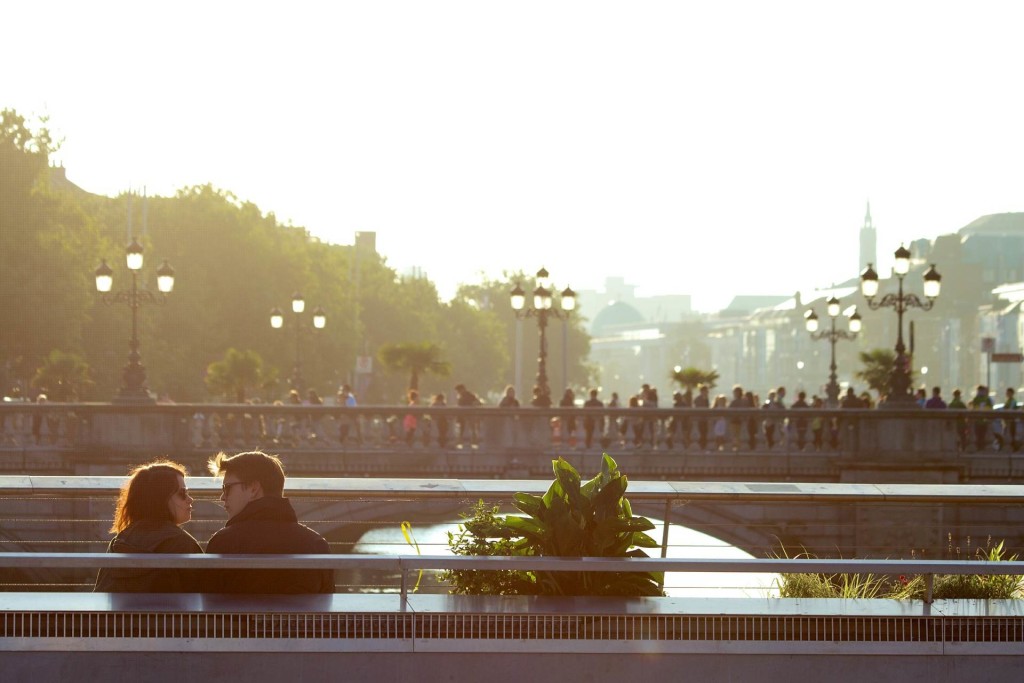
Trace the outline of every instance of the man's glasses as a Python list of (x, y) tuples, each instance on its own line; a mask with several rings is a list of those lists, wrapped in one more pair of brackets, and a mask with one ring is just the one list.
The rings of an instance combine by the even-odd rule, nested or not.
[(228, 494), (232, 487), (245, 483), (241, 481), (235, 481), (237, 482), (226, 483), (222, 484), (221, 489), (223, 494)]

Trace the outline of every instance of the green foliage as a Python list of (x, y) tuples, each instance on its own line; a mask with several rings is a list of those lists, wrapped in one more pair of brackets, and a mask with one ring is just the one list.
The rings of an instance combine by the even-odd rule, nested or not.
[(260, 355), (252, 350), (240, 351), (234, 348), (230, 348), (226, 351), (224, 359), (210, 364), (207, 369), (205, 381), (212, 394), (225, 397), (229, 401), (245, 403), (247, 390), (259, 388), (263, 385), (263, 361)]
[[(0, 289), (8, 294), (0, 312), (0, 393), (16, 382), (25, 388), (52, 349), (82, 355), (95, 383), (82, 386), (82, 400), (108, 400), (119, 386), (131, 335), (131, 313), (124, 304), (105, 305), (94, 289), (93, 272), (103, 257), (113, 269), (115, 294), (132, 287), (122, 252), (132, 234), (144, 246), (145, 264), (138, 278), (139, 289), (155, 291), (155, 270), (165, 258), (176, 270), (176, 286), (162, 307), (143, 305), (138, 311), (138, 335), (149, 388), (179, 401), (202, 401), (209, 397), (204, 371), (231, 348), (252, 348), (264, 358), (263, 378), (289, 374), (299, 347), (305, 383), (322, 395), (333, 395), (340, 383), (351, 382), (356, 358), (415, 338), (443, 348), (451, 361), (446, 372), (417, 377), (423, 391), (440, 391), (433, 378), (454, 375), (482, 394), (508, 383), (517, 322), (508, 303), (509, 282), (488, 283), (465, 290), (449, 303), (440, 302), (435, 285), (423, 277), (399, 277), (382, 255), (364, 246), (328, 244), (313, 238), (305, 228), (281, 224), (273, 215), (227, 191), (207, 184), (182, 188), (172, 196), (143, 199), (128, 192), (112, 198), (87, 193), (66, 180), (62, 169), (49, 168), (49, 155), (56, 146), (44, 122), (33, 124), (9, 109), (0, 112)], [(588, 339), (580, 316), (568, 320), (569, 383), (587, 385)], [(380, 368), (359, 391), (361, 404), (395, 401), (404, 391), (409, 375), (391, 375)], [(272, 330), (267, 315), (274, 307), (285, 308), (294, 291), (304, 293), (308, 314), (286, 317), (284, 330)], [(308, 311), (319, 305), (327, 312), (327, 328), (314, 332)], [(519, 350), (524, 368), (535, 362), (536, 346), (524, 342)], [(551, 369), (561, 368), (561, 344), (552, 344)], [(284, 385), (277, 385), (265, 398), (280, 398)]]
[[(517, 272), (504, 272), (502, 279), (485, 279), (481, 283), (461, 285), (452, 304), (459, 302), (493, 321), (495, 326), (491, 332), (498, 337), (493, 343), (497, 349), (518, 350), (520, 366), (526, 368), (534, 367), (537, 359), (537, 331), (534, 319), (519, 321), (511, 307), (510, 292), (517, 283), (526, 291), (532, 291), (536, 286), (535, 276)], [(562, 379), (562, 367), (566, 369), (565, 383), (569, 386), (580, 387), (595, 386), (597, 378), (595, 369), (585, 362), (590, 352), (590, 337), (586, 330), (586, 319), (575, 312), (566, 319), (550, 321), (547, 329), (548, 351), (548, 372), (553, 387), (558, 387)], [(499, 387), (511, 379), (508, 362), (503, 362), (498, 376), (488, 373), (493, 379), (485, 380), (488, 385)], [(476, 378), (488, 375), (468, 375), (465, 381), (472, 377), (473, 384), (480, 386)], [(522, 325), (522, 334), (517, 345), (517, 328)], [(449, 343), (448, 348), (454, 353), (459, 347)], [(460, 369), (455, 368), (455, 375), (463, 379)], [(567, 356), (563, 357), (563, 334)], [(452, 330), (460, 337), (464, 332)], [(465, 347), (472, 348), (472, 344), (464, 343)], [(494, 339), (491, 333), (488, 339)]]
[(447, 361), (442, 359), (443, 350), (435, 344), (428, 342), (408, 343), (389, 344), (381, 347), (378, 352), (378, 358), (385, 368), (391, 371), (410, 372), (409, 389), (418, 391), (420, 375), (428, 372), (439, 376), (449, 376), (451, 369), (451, 364)]
[[(555, 479), (543, 497), (519, 492), (513, 496), (513, 503), (525, 516), (498, 517), (496, 508), (488, 510), (479, 503), (458, 536), (449, 539), (453, 552), (464, 555), (514, 555), (568, 557), (647, 557), (642, 548), (658, 547), (656, 542), (644, 532), (654, 528), (647, 518), (634, 516), (624, 495), (628, 482), (611, 457), (604, 454), (601, 473), (583, 485), (576, 469), (562, 458), (552, 462)], [(550, 595), (582, 595), (651, 596), (662, 595), (663, 574), (635, 572), (549, 572), (539, 571), (520, 576), (465, 580), (465, 575), (449, 572), (441, 577), (454, 585), (453, 592), (468, 593), (494, 585), (503, 590)]]
[(32, 381), (33, 386), (47, 393), (49, 400), (54, 401), (70, 401), (77, 400), (83, 387), (92, 384), (89, 366), (80, 355), (73, 353), (68, 353), (55, 349), (49, 353), (42, 366), (37, 369)]
[[(1017, 575), (996, 575), (959, 574), (955, 575), (938, 575), (933, 578), (933, 599), (1018, 599), (1024, 597), (1024, 577)], [(1005, 558), (1005, 549), (1002, 541), (993, 546), (989, 538), (986, 547), (976, 547), (972, 559), (990, 562), (1017, 561), (1017, 554)], [(902, 594), (909, 598), (923, 598), (927, 592), (924, 577), (916, 576), (909, 579), (902, 577)], [(959, 548), (955, 553), (959, 557)]]
[[(872, 575), (782, 573), (776, 583), (781, 598), (880, 598), (904, 600), (925, 598), (927, 589), (925, 578), (921, 575), (909, 577), (900, 575), (896, 581)], [(934, 599), (1018, 599), (1024, 597), (1024, 577), (1017, 575), (950, 574), (934, 576), (932, 594)], [(985, 547), (976, 549), (974, 559), (988, 562), (1017, 561), (1017, 554), (1006, 558), (1003, 541), (993, 547), (990, 539)], [(810, 554), (803, 552), (795, 557), (812, 558)]]
[(692, 391), (700, 385), (704, 385), (711, 389), (715, 387), (720, 374), (715, 370), (703, 371), (694, 367), (688, 367), (677, 370), (673, 370), (669, 377), (675, 382), (681, 386)]
[[(864, 382), (880, 396), (888, 395), (891, 391), (891, 380), (896, 358), (894, 351), (887, 349), (875, 349), (858, 353), (863, 368), (855, 373), (856, 377)], [(913, 382), (913, 374), (911, 370), (911, 382)]]
[(4, 304), (0, 308), (0, 364), (9, 370), (5, 382), (27, 386), (51, 350), (59, 349), (72, 353), (83, 352), (82, 336), (91, 297), (93, 263), (83, 255), (97, 252), (99, 241), (98, 232), (76, 204), (52, 188), (48, 159), (55, 146), (45, 125), (33, 130), (25, 119), (12, 110), (3, 110), (0, 114), (0, 273), (0, 291), (4, 292)]
[[(456, 533), (448, 532), (448, 544), (454, 555), (464, 556), (520, 556), (533, 554), (517, 540), (514, 533), (499, 514), (499, 506), (488, 507), (481, 499), (469, 513), (461, 513), (463, 521)], [(450, 591), (454, 594), (473, 595), (515, 595), (536, 593), (536, 578), (532, 573), (517, 571), (449, 570), (441, 573), (440, 578), (453, 586)]]
[[(891, 597), (887, 594), (892, 586), (886, 579), (872, 574), (860, 574), (838, 573), (833, 574), (815, 573), (781, 573), (774, 582), (781, 598), (842, 598), (846, 599)], [(808, 552), (802, 551), (792, 559), (814, 559)], [(783, 549), (783, 557), (788, 556)]]

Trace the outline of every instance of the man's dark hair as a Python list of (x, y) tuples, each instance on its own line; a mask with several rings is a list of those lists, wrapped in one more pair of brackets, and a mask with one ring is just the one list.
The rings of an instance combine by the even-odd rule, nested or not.
[(279, 458), (259, 451), (252, 451), (237, 454), (233, 456), (227, 456), (224, 452), (220, 452), (209, 461), (208, 468), (215, 477), (231, 473), (235, 474), (241, 481), (246, 483), (256, 481), (261, 484), (264, 495), (282, 497), (285, 476), (283, 466)]

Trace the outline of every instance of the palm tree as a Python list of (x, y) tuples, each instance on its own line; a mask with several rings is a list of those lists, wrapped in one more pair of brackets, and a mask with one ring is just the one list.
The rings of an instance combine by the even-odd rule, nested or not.
[(208, 366), (205, 380), (210, 391), (216, 395), (222, 395), (229, 399), (233, 397), (237, 403), (245, 403), (247, 389), (260, 387), (263, 374), (263, 361), (260, 355), (252, 350), (240, 351), (234, 348), (229, 348), (226, 352), (223, 360), (212, 363)]
[(419, 391), (419, 375), (428, 372), (442, 377), (448, 376), (451, 370), (451, 364), (447, 361), (441, 359), (442, 353), (441, 347), (431, 342), (409, 342), (382, 346), (379, 350), (377, 356), (384, 367), (391, 371), (410, 371), (409, 389)]
[(80, 388), (92, 383), (90, 376), (90, 367), (80, 355), (73, 353), (67, 353), (54, 348), (49, 354), (44, 361), (43, 365), (38, 368), (32, 381), (32, 385), (47, 392), (49, 400), (65, 401), (78, 396)]
[(681, 386), (692, 391), (698, 386), (702, 384), (710, 388), (714, 388), (719, 377), (719, 373), (715, 370), (705, 371), (700, 370), (694, 367), (689, 367), (680, 369), (674, 369), (670, 376), (670, 378)]
[[(864, 368), (855, 373), (856, 377), (864, 382), (881, 396), (889, 394), (891, 388), (890, 384), (896, 360), (896, 355), (894, 351), (889, 349), (874, 349), (866, 352), (860, 352), (859, 357)], [(914, 378), (910, 373), (910, 379)]]

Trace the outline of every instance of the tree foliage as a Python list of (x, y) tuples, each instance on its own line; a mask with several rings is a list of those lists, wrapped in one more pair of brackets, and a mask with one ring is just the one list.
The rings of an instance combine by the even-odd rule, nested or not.
[(682, 387), (692, 391), (700, 385), (704, 385), (711, 389), (715, 387), (720, 374), (714, 370), (704, 371), (694, 367), (687, 367), (677, 370), (673, 369), (670, 375), (671, 379)]
[[(515, 380), (514, 370), (518, 361), (523, 385), (532, 380), (537, 364), (539, 343), (537, 325), (534, 319), (518, 319), (511, 306), (510, 292), (518, 283), (524, 290), (531, 291), (536, 285), (535, 277), (518, 272), (504, 272), (502, 279), (486, 279), (478, 284), (464, 284), (458, 290), (453, 306), (458, 302), (492, 318), (496, 324), (493, 332), (500, 335), (499, 348), (511, 350), (511, 358), (499, 380), (490, 386), (513, 384)], [(574, 313), (561, 320), (550, 319), (546, 332), (548, 349), (547, 365), (551, 386), (560, 395), (559, 387), (565, 367), (565, 385), (575, 387), (589, 387), (597, 382), (596, 370), (585, 362), (590, 352), (590, 337), (586, 331), (584, 318)], [(529, 386), (520, 386), (520, 393), (529, 396)]]
[[(895, 352), (889, 349), (875, 349), (858, 354), (863, 367), (855, 373), (856, 377), (866, 383), (869, 388), (877, 392), (879, 396), (888, 395), (891, 391), (891, 380), (895, 366), (896, 358)], [(913, 381), (912, 371), (909, 378)]]
[(263, 361), (260, 355), (252, 350), (241, 351), (230, 347), (222, 360), (212, 363), (208, 366), (205, 381), (211, 393), (239, 403), (245, 402), (248, 391), (262, 386), (263, 378)]
[(92, 270), (84, 268), (82, 254), (97, 252), (100, 238), (93, 224), (72, 199), (53, 190), (50, 181), (49, 156), (55, 146), (45, 125), (33, 129), (25, 119), (12, 110), (3, 110), (0, 114), (0, 281), (3, 299), (0, 308), (0, 361), (8, 370), (7, 382), (15, 382), (25, 389), (52, 350), (60, 349), (70, 353), (83, 352), (83, 327), (88, 321)]
[[(143, 304), (137, 311), (138, 339), (150, 389), (179, 401), (201, 401), (210, 398), (207, 370), (231, 349), (253, 349), (263, 360), (262, 385), (288, 373), (300, 351), (303, 377), (320, 395), (332, 395), (343, 382), (357, 387), (361, 403), (397, 402), (404, 393), (408, 378), (375, 368), (368, 382), (354, 382), (356, 359), (413, 339), (447, 350), (450, 375), (484, 394), (511, 382), (517, 325), (520, 329), (519, 366), (528, 378), (536, 365), (536, 344), (529, 321), (517, 321), (509, 306), (508, 293), (515, 281), (530, 282), (521, 276), (464, 287), (451, 302), (440, 301), (435, 285), (424, 277), (400, 277), (382, 255), (361, 246), (323, 243), (301, 227), (281, 224), (273, 214), (210, 184), (184, 187), (171, 196), (142, 197), (132, 191), (109, 197), (90, 194), (74, 186), (48, 162), (55, 145), (43, 121), (35, 126), (9, 109), (0, 114), (0, 235), (0, 394), (17, 384), (25, 391), (52, 350), (80, 355), (91, 370), (92, 383), (80, 386), (82, 400), (108, 400), (118, 389), (132, 331), (130, 307), (95, 293), (93, 273), (103, 257), (114, 271), (114, 295), (131, 288), (132, 280), (124, 262), (124, 246), (135, 236), (143, 246), (145, 263), (137, 278), (140, 290), (155, 292), (155, 271), (166, 258), (176, 271), (175, 289), (158, 306)], [(551, 378), (561, 378), (563, 328), (566, 335), (568, 384), (587, 385), (591, 378), (585, 360), (590, 346), (580, 317), (549, 327)], [(274, 307), (286, 309), (294, 291), (302, 291), (308, 311), (298, 316), (286, 315), (284, 329), (271, 329), (268, 314)], [(424, 391), (451, 389), (441, 374), (428, 371), (417, 378)], [(327, 328), (314, 331), (309, 311), (320, 305), (327, 314)]]
[(438, 345), (428, 342), (389, 344), (381, 347), (378, 352), (378, 359), (390, 371), (409, 372), (409, 380), (408, 389), (419, 391), (419, 379), (422, 374), (429, 373), (444, 377), (449, 376), (451, 369), (451, 364), (442, 358), (444, 352)]
[(30, 384), (46, 394), (51, 401), (72, 401), (78, 398), (83, 388), (92, 384), (89, 366), (79, 354), (64, 352), (58, 349), (54, 349), (48, 355), (41, 366), (37, 370)]

